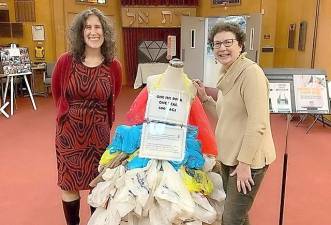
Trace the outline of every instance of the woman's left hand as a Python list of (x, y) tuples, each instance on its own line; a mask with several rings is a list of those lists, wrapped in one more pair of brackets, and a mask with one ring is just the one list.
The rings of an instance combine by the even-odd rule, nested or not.
[(245, 194), (252, 190), (252, 186), (254, 185), (254, 182), (251, 175), (251, 170), (250, 165), (242, 162), (239, 162), (239, 163), (236, 168), (230, 175), (231, 176), (237, 175), (237, 188), (238, 192), (242, 192), (241, 191)]

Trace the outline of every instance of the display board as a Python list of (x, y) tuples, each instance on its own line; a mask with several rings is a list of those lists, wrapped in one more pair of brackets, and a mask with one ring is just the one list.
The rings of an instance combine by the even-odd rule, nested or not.
[(27, 48), (1, 48), (0, 51), (0, 59), (1, 65), (3, 72), (4, 75), (16, 74), (27, 73), (31, 72), (31, 62), (29, 57), (29, 53)]
[(330, 103), (328, 97), (328, 91), (326, 77), (326, 71), (317, 69), (291, 68), (274, 68), (272, 69), (263, 69), (269, 81), (269, 88), (270, 92), (269, 99), (269, 107), (271, 113), (299, 113), (322, 114), (330, 114)]

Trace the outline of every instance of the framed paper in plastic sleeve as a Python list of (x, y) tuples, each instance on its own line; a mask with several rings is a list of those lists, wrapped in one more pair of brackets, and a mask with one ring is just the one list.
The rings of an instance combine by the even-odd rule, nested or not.
[(184, 158), (185, 150), (185, 146), (187, 127), (178, 126), (162, 123), (152, 122), (147, 123), (143, 123), (140, 149), (139, 153), (139, 157), (150, 158), (162, 160), (182, 161)]
[(32, 25), (32, 37), (33, 41), (44, 41), (45, 39), (44, 26), (42, 25)]
[(190, 106), (189, 96), (183, 92), (170, 90), (155, 90), (149, 92), (145, 116), (145, 121), (143, 125), (139, 155), (141, 157), (168, 160), (180, 161), (184, 158), (186, 138), (188, 114), (189, 114)]

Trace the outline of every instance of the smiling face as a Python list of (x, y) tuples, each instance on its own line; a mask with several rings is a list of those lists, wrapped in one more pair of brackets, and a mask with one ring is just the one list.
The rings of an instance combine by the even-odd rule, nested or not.
[(87, 18), (85, 27), (83, 33), (84, 37), (84, 41), (86, 45), (86, 48), (96, 49), (100, 49), (104, 41), (104, 37), (102, 25), (99, 19), (96, 15), (92, 15)]
[[(214, 48), (213, 50), (215, 57), (219, 63), (220, 62), (225, 68), (226, 69), (228, 69), (232, 64), (239, 56), (241, 54), (242, 48), (243, 47), (239, 46), (238, 42), (234, 33), (226, 31), (223, 31), (216, 34), (213, 39)], [(228, 47), (224, 46), (227, 45)]]

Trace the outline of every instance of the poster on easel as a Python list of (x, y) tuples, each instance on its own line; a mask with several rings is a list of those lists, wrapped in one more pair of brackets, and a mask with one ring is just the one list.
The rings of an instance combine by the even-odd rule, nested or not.
[(27, 73), (31, 73), (31, 62), (29, 57), (29, 53), (27, 48), (1, 48), (0, 51), (0, 60), (4, 75), (16, 74)]
[(291, 85), (292, 84), (283, 82), (284, 83), (269, 83), (269, 88), (270, 92), (269, 97), (269, 104), (270, 112), (273, 113), (292, 113), (291, 91)]
[(310, 75), (293, 75), (294, 88), (295, 98), (295, 102), (296, 112), (305, 113), (316, 113), (325, 114), (329, 113), (329, 104), (327, 90), (327, 86), (326, 79), (325, 75)]

